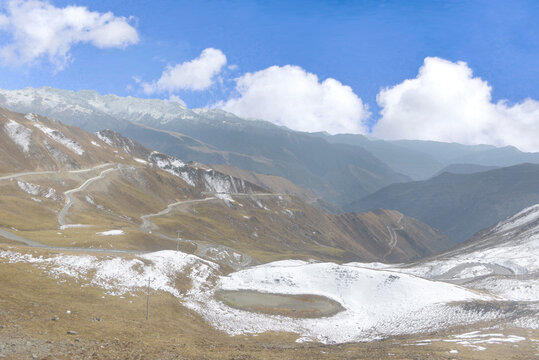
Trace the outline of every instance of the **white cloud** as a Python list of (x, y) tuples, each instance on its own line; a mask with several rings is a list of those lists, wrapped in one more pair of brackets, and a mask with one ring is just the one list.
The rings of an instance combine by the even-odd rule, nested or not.
[(9, 0), (0, 13), (0, 31), (6, 32), (11, 35), (11, 42), (0, 47), (0, 56), (3, 61), (12, 64), (30, 64), (45, 58), (61, 70), (70, 60), (70, 48), (77, 43), (89, 43), (99, 48), (122, 48), (138, 42), (138, 35), (136, 29), (129, 24), (129, 19), (115, 16), (111, 12), (101, 13), (89, 10), (85, 7), (79, 6), (69, 6), (62, 8), (57, 8), (46, 1), (36, 0)]
[(217, 106), (243, 117), (262, 119), (300, 131), (326, 131), (332, 133), (364, 133), (368, 130), (364, 122), (370, 115), (368, 108), (349, 86), (345, 86), (335, 79), (329, 78), (321, 82), (315, 74), (309, 73), (297, 66), (286, 65), (282, 67), (275, 66), (253, 73), (248, 73), (236, 79), (236, 90), (239, 96), (217, 104)]
[(529, 99), (517, 104), (511, 105), (506, 101), (493, 103), (491, 97), (491, 88), (486, 81), (474, 76), (472, 71), (464, 61), (455, 63), (439, 58), (427, 57), (416, 78), (407, 80), (390, 88), (383, 89), (376, 98), (381, 109), (381, 117), (373, 129), (372, 134), (377, 137), (388, 139), (414, 139), (464, 143), (465, 144), (490, 144), (498, 146), (513, 145), (525, 151), (539, 151), (539, 102)]
[(151, 83), (142, 83), (143, 89), (147, 94), (159, 92), (172, 92), (180, 90), (204, 90), (208, 88), (213, 84), (215, 75), (219, 74), (227, 61), (226, 57), (220, 50), (212, 48), (206, 48), (198, 58), (173, 66), (168, 66), (161, 75), (160, 79)]

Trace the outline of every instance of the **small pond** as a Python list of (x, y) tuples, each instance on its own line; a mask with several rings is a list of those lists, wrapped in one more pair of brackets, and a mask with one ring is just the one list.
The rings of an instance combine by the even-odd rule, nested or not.
[(302, 318), (309, 318), (328, 317), (336, 314), (345, 309), (337, 302), (324, 296), (312, 295), (308, 294), (296, 295), (265, 293), (247, 290), (236, 290), (232, 291), (226, 290), (220, 290), (215, 293), (216, 299), (233, 308), (260, 313)]

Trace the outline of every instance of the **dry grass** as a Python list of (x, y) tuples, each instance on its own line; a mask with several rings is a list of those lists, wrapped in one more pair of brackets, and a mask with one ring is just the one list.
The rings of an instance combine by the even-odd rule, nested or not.
[[(306, 219), (301, 216), (302, 212), (296, 209), (298, 199), (286, 197), (284, 200), (268, 197), (261, 200), (269, 210), (262, 209), (248, 199), (237, 197), (238, 201), (242, 206), (236, 204), (229, 207), (219, 200), (192, 205), (187, 208), (179, 207), (168, 215), (151, 220), (166, 234), (174, 238), (176, 230), (181, 230), (183, 238), (193, 240), (205, 241), (231, 247), (248, 254), (262, 262), (266, 262), (294, 257), (300, 259), (341, 260), (345, 254), (345, 250), (326, 245), (329, 241), (325, 236), (319, 245), (312, 241), (320, 232), (321, 227), (314, 225), (315, 220), (324, 221), (323, 216), (313, 217)], [(286, 208), (290, 208), (300, 215), (292, 217), (282, 212)]]
[[(89, 226), (91, 227), (70, 228), (63, 230), (57, 230), (26, 232), (21, 231), (16, 234), (54, 247), (70, 247), (91, 248), (114, 249), (126, 250), (147, 251), (149, 252), (170, 249), (176, 249), (176, 243), (160, 237), (142, 232), (136, 229), (125, 229), (125, 235), (107, 236), (98, 235), (99, 232), (107, 231), (113, 229), (122, 229), (117, 227)], [(185, 246), (181, 248), (186, 251), (189, 249)]]

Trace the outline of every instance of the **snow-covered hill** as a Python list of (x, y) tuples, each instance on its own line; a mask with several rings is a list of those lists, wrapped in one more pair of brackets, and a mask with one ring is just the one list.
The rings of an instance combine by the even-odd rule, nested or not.
[[(71, 277), (103, 288), (106, 293), (117, 296), (144, 290), (150, 276), (152, 289), (167, 292), (183, 300), (184, 305), (198, 312), (216, 327), (231, 334), (258, 333), (269, 331), (290, 331), (298, 333), (303, 341), (314, 340), (329, 343), (368, 340), (392, 335), (419, 332), (437, 329), (451, 325), (493, 319), (500, 315), (496, 311), (492, 312), (466, 308), (450, 303), (490, 299), (489, 295), (482, 295), (456, 285), (426, 280), (404, 274), (366, 269), (351, 265), (340, 265), (329, 263), (309, 263), (301, 261), (283, 261), (259, 266), (222, 277), (218, 265), (195, 256), (173, 251), (163, 251), (142, 255), (135, 259), (124, 259), (116, 257), (100, 257), (85, 255), (60, 255), (45, 257), (8, 251), (0, 251), (0, 261), (11, 263), (28, 263), (43, 269), (50, 275), (58, 278)], [(339, 302), (345, 310), (331, 317), (317, 319), (299, 319), (283, 316), (258, 314), (230, 308), (212, 296), (217, 289), (247, 289), (280, 294), (310, 294), (324, 296)], [(188, 277), (192, 283), (192, 288), (184, 292), (178, 291), (174, 286), (177, 277)]]
[(250, 313), (246, 311), (231, 309), (216, 302), (209, 302), (199, 305), (200, 312), (216, 326), (234, 334), (246, 332), (253, 333), (268, 331), (294, 331), (301, 335), (301, 340), (317, 340), (323, 342), (344, 342), (369, 340), (394, 335), (430, 331), (457, 324), (490, 319), (497, 317), (495, 312), (491, 313), (465, 309), (453, 302), (488, 301), (491, 297), (451, 284), (426, 280), (417, 277), (390, 271), (381, 271), (363, 268), (353, 265), (341, 265), (330, 263), (309, 263), (301, 261), (282, 261), (247, 269), (221, 278), (219, 288), (226, 290), (252, 290), (264, 293), (297, 294), (310, 294), (324, 296), (340, 303), (345, 310), (333, 316), (315, 319), (299, 319)]
[(519, 301), (539, 301), (539, 203), (523, 210), (518, 213), (479, 233), (471, 239), (452, 250), (410, 265), (404, 265), (397, 267), (379, 264), (363, 265), (375, 268), (387, 269), (406, 273), (428, 279), (446, 281), (477, 289), (484, 290), (496, 295), (501, 299)]

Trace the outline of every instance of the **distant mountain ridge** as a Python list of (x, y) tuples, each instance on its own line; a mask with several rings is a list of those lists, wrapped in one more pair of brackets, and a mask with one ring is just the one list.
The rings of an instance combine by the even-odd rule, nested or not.
[(539, 163), (539, 153), (529, 153), (523, 152), (512, 146), (507, 146), (499, 148), (491, 145), (466, 145), (455, 143), (447, 143), (431, 141), (413, 140), (397, 140), (389, 141), (370, 138), (362, 135), (352, 134), (344, 134), (330, 135), (326, 133), (315, 133), (314, 136), (321, 137), (332, 143), (340, 143), (361, 146), (399, 173), (405, 174), (415, 180), (425, 180), (441, 173), (444, 168), (453, 164), (474, 165), (493, 168), (510, 166), (525, 163)]
[(445, 167), (432, 177), (435, 177), (442, 174), (445, 172), (457, 174), (470, 174), (487, 171), (497, 169), (501, 167), (495, 166), (488, 166), (473, 164), (452, 164)]
[(378, 208), (395, 209), (406, 215), (411, 216), (441, 231), (457, 242), (461, 242), (469, 238), (479, 230), (489, 227), (523, 208), (539, 203), (539, 164), (522, 164), (509, 167), (471, 174), (460, 174), (444, 173), (430, 180), (390, 185), (347, 206), (346, 210), (360, 212), (373, 210)]

